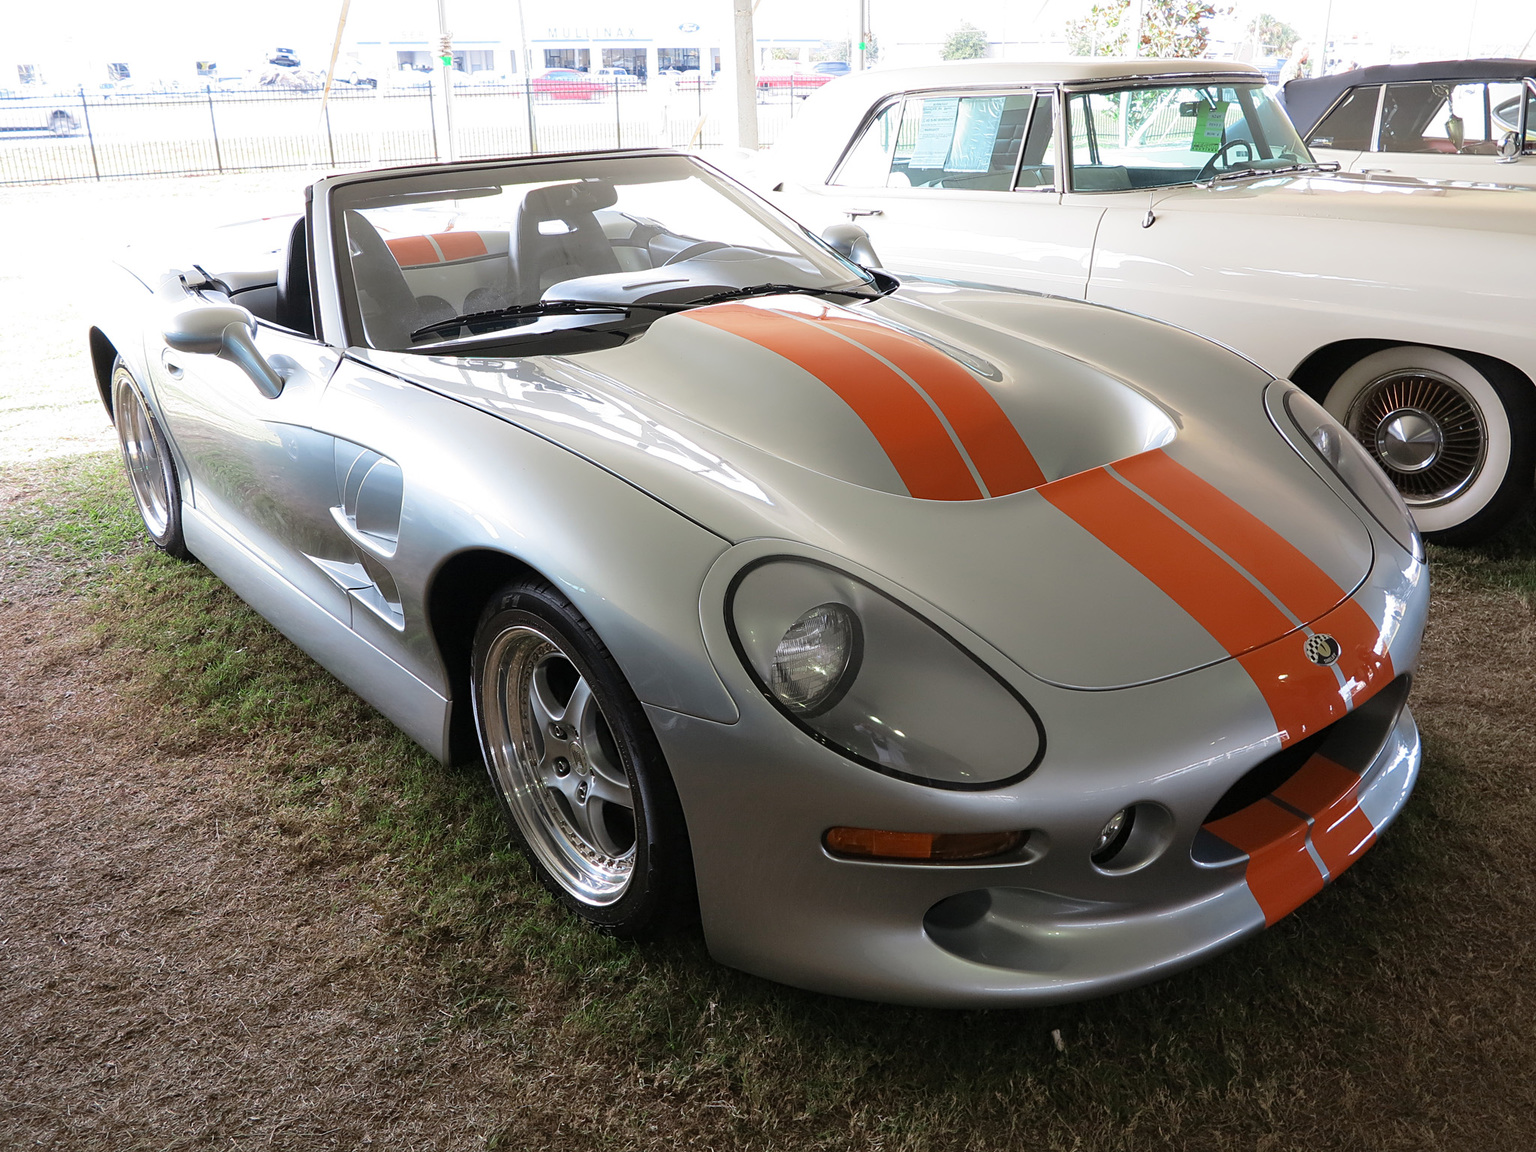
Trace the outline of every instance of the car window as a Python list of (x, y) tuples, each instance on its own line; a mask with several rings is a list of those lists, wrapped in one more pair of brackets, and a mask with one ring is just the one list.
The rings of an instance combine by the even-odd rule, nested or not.
[(1499, 113), (1503, 108), (1517, 109), (1522, 86), (1517, 82), (1460, 83), (1425, 81), (1387, 85), (1382, 112), (1382, 151), (1496, 156), (1500, 139), (1509, 131), (1518, 130), (1512, 125), (1502, 125)]
[(891, 146), (895, 138), (900, 106), (899, 100), (887, 105), (877, 113), (853, 148), (849, 151), (832, 183), (839, 185), (864, 186), (884, 186), (889, 173)]
[(909, 97), (904, 105), (888, 182), (892, 186), (930, 187), (1005, 190), (1010, 186), (1034, 99), (1032, 92), (1002, 96), (936, 96)]
[(1260, 83), (1130, 88), (1072, 95), (1068, 105), (1073, 190), (1095, 192), (1166, 186), (1238, 171), (1259, 172), (1311, 161), (1310, 154), (1279, 106)]
[(1372, 147), (1376, 115), (1381, 89), (1380, 84), (1352, 88), (1341, 101), (1319, 123), (1307, 140), (1308, 146), (1342, 149), (1366, 150)]
[(1054, 96), (1042, 93), (1035, 99), (1025, 141), (1024, 150), (1015, 186), (1022, 189), (1055, 188), (1054, 143)]

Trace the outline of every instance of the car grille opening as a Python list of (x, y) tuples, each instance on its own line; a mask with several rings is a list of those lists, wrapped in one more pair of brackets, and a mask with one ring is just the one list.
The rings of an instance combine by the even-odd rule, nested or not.
[(1218, 800), (1204, 819), (1201, 831), (1195, 838), (1192, 854), (1196, 863), (1217, 866), (1241, 857), (1228, 845), (1205, 831), (1205, 826), (1237, 813), (1277, 792), (1300, 771), (1317, 754), (1352, 772), (1362, 775), (1371, 767), (1390, 735), (1407, 700), (1412, 675), (1403, 674), (1345, 716), (1316, 733), (1267, 758), (1237, 780)]

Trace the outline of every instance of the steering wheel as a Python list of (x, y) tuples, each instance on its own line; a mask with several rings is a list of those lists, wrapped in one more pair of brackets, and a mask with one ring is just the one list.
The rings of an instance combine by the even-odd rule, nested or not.
[(726, 243), (715, 241), (702, 241), (689, 246), (683, 249), (663, 262), (663, 267), (696, 257), (701, 254), (732, 246)]
[(1231, 164), (1221, 164), (1229, 151), (1239, 147), (1243, 148), (1247, 152), (1242, 162), (1251, 163), (1254, 155), (1254, 146), (1250, 141), (1239, 139), (1225, 141), (1216, 153), (1207, 160), (1196, 178), (1197, 181), (1209, 179), (1217, 173), (1218, 167), (1225, 168), (1230, 168)]

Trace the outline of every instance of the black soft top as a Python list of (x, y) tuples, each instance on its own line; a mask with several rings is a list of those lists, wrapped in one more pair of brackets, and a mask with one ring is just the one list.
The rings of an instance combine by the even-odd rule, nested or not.
[(1527, 77), (1536, 77), (1536, 60), (1487, 58), (1370, 66), (1323, 77), (1290, 81), (1281, 89), (1281, 100), (1301, 136), (1305, 138), (1334, 103), (1350, 88), (1367, 85), (1428, 80), (1466, 81), (1475, 80), (1516, 80)]

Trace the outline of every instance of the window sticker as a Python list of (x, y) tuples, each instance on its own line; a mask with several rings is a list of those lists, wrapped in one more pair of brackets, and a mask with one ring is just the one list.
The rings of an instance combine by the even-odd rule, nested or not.
[(907, 165), (909, 169), (935, 169), (944, 167), (954, 138), (959, 108), (959, 98), (934, 98), (923, 101), (921, 126), (916, 144)]
[(1004, 97), (970, 98), (965, 100), (959, 114), (956, 134), (949, 158), (945, 166), (946, 170), (956, 172), (986, 172), (990, 171), (1004, 104)]
[(1220, 149), (1224, 134), (1226, 114), (1230, 104), (1227, 100), (1213, 104), (1202, 102), (1196, 115), (1191, 151), (1205, 153), (1217, 153)]

